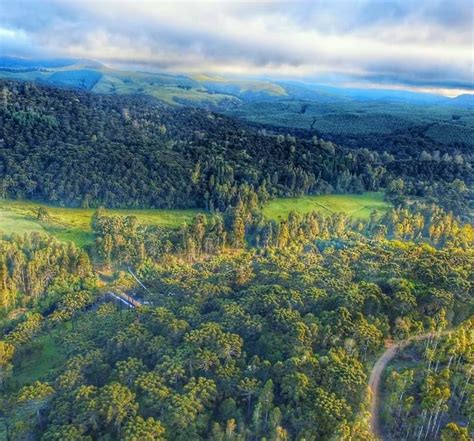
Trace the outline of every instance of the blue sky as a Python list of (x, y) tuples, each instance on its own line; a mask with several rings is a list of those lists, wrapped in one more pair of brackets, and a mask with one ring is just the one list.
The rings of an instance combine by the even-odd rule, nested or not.
[(178, 72), (192, 74), (237, 75), (292, 79), (306, 79), (321, 82), (368, 87), (386, 87), (438, 92), (450, 95), (474, 91), (473, 0), (367, 0), (231, 2), (189, 1), (65, 0), (1, 0), (0, 5), (0, 54), (28, 57), (77, 57), (95, 59), (110, 65), (146, 70)]

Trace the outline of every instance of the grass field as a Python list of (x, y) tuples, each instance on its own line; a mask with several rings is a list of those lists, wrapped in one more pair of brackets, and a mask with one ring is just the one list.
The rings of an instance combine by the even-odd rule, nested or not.
[[(32, 384), (36, 381), (44, 381), (53, 382), (58, 371), (62, 367), (66, 357), (65, 351), (61, 348), (52, 335), (44, 334), (36, 338), (34, 350), (29, 353), (27, 357), (24, 357), (21, 363), (15, 365), (12, 377), (8, 380), (9, 388), (12, 388), (11, 394), (17, 391), (24, 386)], [(23, 407), (17, 411), (17, 417), (26, 421), (31, 418), (31, 410), (27, 407)], [(0, 416), (0, 440), (8, 440), (5, 425), (5, 419)], [(5, 414), (9, 414), (7, 408), (6, 410)], [(56, 333), (61, 330), (57, 329)]]
[(37, 380), (44, 379), (51, 375), (51, 373), (54, 369), (58, 368), (65, 359), (65, 355), (60, 349), (52, 336), (47, 335), (43, 335), (35, 340), (38, 343), (39, 349), (35, 351), (23, 362), (21, 366), (15, 369), (14, 382), (20, 387), (26, 384), (30, 384)]
[(45, 232), (45, 229), (39, 223), (13, 211), (7, 211), (0, 208), (0, 228), (5, 234), (9, 234), (14, 233), (21, 234), (29, 232)]
[(346, 194), (309, 196), (305, 196), (293, 198), (281, 198), (273, 200), (262, 209), (265, 216), (271, 219), (278, 220), (286, 218), (291, 211), (295, 211), (302, 214), (317, 211), (323, 214), (329, 214), (342, 212), (354, 218), (363, 220), (367, 220), (373, 210), (377, 210), (380, 214), (386, 211), (392, 206), (388, 202), (384, 201), (382, 192), (368, 192), (361, 194)]
[[(0, 200), (0, 229), (4, 234), (35, 232), (49, 233), (61, 241), (72, 241), (82, 247), (92, 243), (94, 239), (90, 224), (94, 209), (67, 208), (51, 206), (30, 201)], [(324, 214), (342, 212), (359, 219), (366, 220), (374, 209), (381, 213), (389, 209), (391, 205), (384, 201), (382, 192), (369, 192), (358, 195), (325, 195), (275, 199), (262, 209), (266, 217), (277, 220), (286, 218), (291, 211), (296, 211), (302, 214), (314, 211), (318, 211)], [(105, 211), (110, 215), (135, 215), (142, 223), (170, 228), (176, 228), (185, 223), (190, 223), (199, 210), (178, 210), (150, 209), (140, 210), (113, 209)], [(37, 209), (42, 206), (46, 208), (50, 217), (49, 221), (41, 221), (36, 218)]]
[[(65, 208), (52, 206), (28, 201), (0, 200), (0, 230), (6, 234), (32, 232), (36, 231), (48, 233), (63, 241), (73, 241), (80, 246), (84, 246), (93, 242), (93, 235), (91, 229), (91, 218), (96, 209)], [(172, 228), (176, 228), (185, 223), (190, 223), (199, 210), (167, 210), (163, 209), (135, 210), (115, 210), (105, 210), (108, 215), (135, 215), (142, 223)], [(50, 216), (50, 221), (39, 221), (36, 217), (37, 209), (42, 206), (46, 208)]]

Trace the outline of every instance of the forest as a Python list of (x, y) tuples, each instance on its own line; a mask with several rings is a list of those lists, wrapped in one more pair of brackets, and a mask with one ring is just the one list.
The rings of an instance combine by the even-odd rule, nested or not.
[[(247, 123), (201, 109), (171, 107), (151, 97), (103, 95), (24, 82), (1, 81), (0, 198), (34, 202), (36, 221), (46, 223), (62, 207), (92, 208), (88, 246), (81, 246), (43, 231), (0, 234), (0, 439), (15, 441), (210, 440), (215, 441), (416, 440), (468, 441), (473, 435), (473, 278), (474, 248), (472, 155), (462, 149), (441, 150), (436, 142), (400, 152), (338, 144), (310, 134)], [(279, 198), (326, 194), (357, 194), (379, 190), (381, 211), (373, 210), (362, 218), (341, 212), (291, 211), (283, 216), (266, 216), (265, 206)], [(367, 388), (371, 370), (389, 342), (407, 343), (383, 372), (379, 414), (383, 437), (373, 429), (370, 403), (380, 391)], [(199, 208), (184, 212), (176, 223), (146, 222), (129, 208)]]
[[(277, 224), (245, 211), (242, 203), (223, 217), (198, 215), (192, 225), (175, 230), (144, 226), (132, 217), (108, 216), (98, 209), (91, 223), (97, 240), (91, 258), (120, 271), (109, 289), (140, 291), (147, 304), (131, 310), (100, 300), (103, 281), (92, 274), (90, 257), (76, 248), (37, 234), (2, 239), (6, 257), (3, 265), (3, 311), (29, 306), (28, 312), (3, 319), (2, 361), (3, 415), (5, 437), (14, 440), (34, 435), (44, 439), (237, 439), (372, 439), (367, 417), (367, 368), (388, 337), (402, 339), (425, 332), (441, 333), (472, 315), (473, 228), (468, 224), (463, 225), (439, 208), (427, 207), (416, 213), (400, 208), (361, 224), (343, 215), (325, 216), (315, 212), (302, 217), (295, 214)], [(14, 374), (32, 355), (43, 351), (39, 338), (48, 334), (65, 362), (31, 382), (18, 382)], [(471, 383), (467, 381), (458, 409), (439, 431), (447, 433), (472, 418)], [(445, 357), (444, 345), (434, 338), (427, 350), (438, 373), (437, 357)], [(460, 351), (453, 366), (468, 365), (473, 353)], [(122, 270), (132, 265), (141, 285)], [(465, 345), (472, 349), (469, 333)], [(22, 293), (11, 299), (12, 292)]]
[(441, 323), (437, 333), (418, 343), (408, 351), (404, 351), (389, 372), (386, 379), (386, 397), (384, 415), (391, 439), (407, 439), (417, 437), (440, 439), (446, 441), (453, 439), (469, 440), (469, 429), (454, 422), (472, 417), (472, 410), (474, 403), (470, 379), (473, 373), (473, 347), (471, 335), (474, 329), (474, 324), (472, 319), (451, 332), (446, 332), (446, 321)]
[(454, 149), (443, 150), (438, 143), (412, 140), (410, 149), (393, 148), (387, 143), (386, 149), (353, 148), (324, 140), (311, 133), (294, 134), (246, 124), (238, 120), (201, 109), (173, 107), (151, 97), (127, 95), (113, 96), (96, 94), (29, 83), (1, 80), (0, 196), (4, 198), (29, 199), (73, 207), (182, 208), (200, 208), (222, 212), (241, 201), (251, 209), (275, 197), (301, 196), (305, 194), (356, 193), (389, 189), (390, 197), (402, 199), (423, 197), (468, 220), (472, 219), (472, 155), (470, 150)]

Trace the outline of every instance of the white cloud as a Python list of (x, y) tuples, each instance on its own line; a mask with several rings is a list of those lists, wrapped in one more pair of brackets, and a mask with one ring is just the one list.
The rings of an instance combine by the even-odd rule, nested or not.
[(315, 77), (322, 74), (344, 75), (359, 80), (381, 81), (415, 86), (466, 89), (473, 85), (473, 13), (469, 0), (405, 2), (348, 1), (324, 2), (239, 2), (177, 1), (171, 2), (110, 0), (106, 1), (52, 0), (47, 1), (3, 0), (6, 29), (25, 37), (15, 48), (30, 46), (32, 52), (40, 51), (61, 56), (86, 57), (110, 63), (130, 64), (177, 72), (205, 72), (221, 74)]

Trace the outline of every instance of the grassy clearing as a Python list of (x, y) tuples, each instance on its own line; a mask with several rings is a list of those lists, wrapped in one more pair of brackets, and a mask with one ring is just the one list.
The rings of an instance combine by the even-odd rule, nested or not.
[(38, 350), (36, 350), (23, 362), (21, 366), (16, 367), (14, 371), (14, 382), (16, 386), (21, 387), (24, 385), (33, 383), (34, 381), (46, 379), (51, 376), (51, 373), (60, 366), (65, 359), (65, 355), (51, 335), (43, 335), (34, 340), (38, 345)]
[[(91, 229), (91, 218), (96, 209), (69, 208), (57, 207), (30, 201), (0, 200), (0, 228), (5, 234), (35, 232), (49, 233), (61, 241), (72, 241), (82, 247), (92, 243), (94, 239)], [(286, 218), (291, 211), (296, 211), (302, 214), (314, 211), (318, 211), (324, 214), (342, 212), (359, 219), (366, 220), (374, 209), (381, 213), (386, 211), (392, 206), (383, 200), (383, 192), (369, 192), (358, 195), (325, 195), (275, 199), (263, 208), (264, 215), (275, 220)], [(132, 215), (137, 217), (142, 223), (170, 228), (177, 228), (184, 223), (191, 223), (198, 210), (176, 210), (154, 209), (133, 210), (121, 209), (113, 209), (105, 211), (110, 215)], [(49, 221), (39, 221), (36, 216), (39, 207), (46, 207), (50, 217)]]
[(362, 194), (346, 194), (309, 196), (305, 196), (293, 198), (281, 198), (273, 200), (262, 209), (265, 216), (271, 219), (278, 220), (286, 218), (291, 211), (295, 211), (301, 214), (317, 211), (323, 214), (344, 213), (354, 218), (365, 220), (369, 218), (371, 211), (376, 210), (380, 213), (387, 211), (391, 206), (391, 204), (383, 200), (383, 192), (366, 192)]
[(33, 220), (31, 220), (20, 214), (11, 211), (7, 211), (0, 208), (0, 230), (6, 234), (10, 234), (14, 233), (21, 234), (28, 232), (45, 232), (45, 229), (38, 223)]
[[(80, 246), (84, 246), (93, 242), (93, 235), (91, 229), (91, 218), (96, 209), (67, 208), (57, 207), (30, 201), (0, 200), (0, 230), (7, 234), (15, 233), (19, 234), (36, 231), (49, 233), (62, 241), (73, 241)], [(170, 228), (176, 228), (185, 223), (190, 223), (199, 210), (172, 210), (158, 209), (136, 210), (122, 210), (112, 209), (105, 212), (110, 215), (136, 216), (142, 223)], [(35, 217), (39, 207), (46, 207), (51, 219), (47, 221), (40, 221)]]

